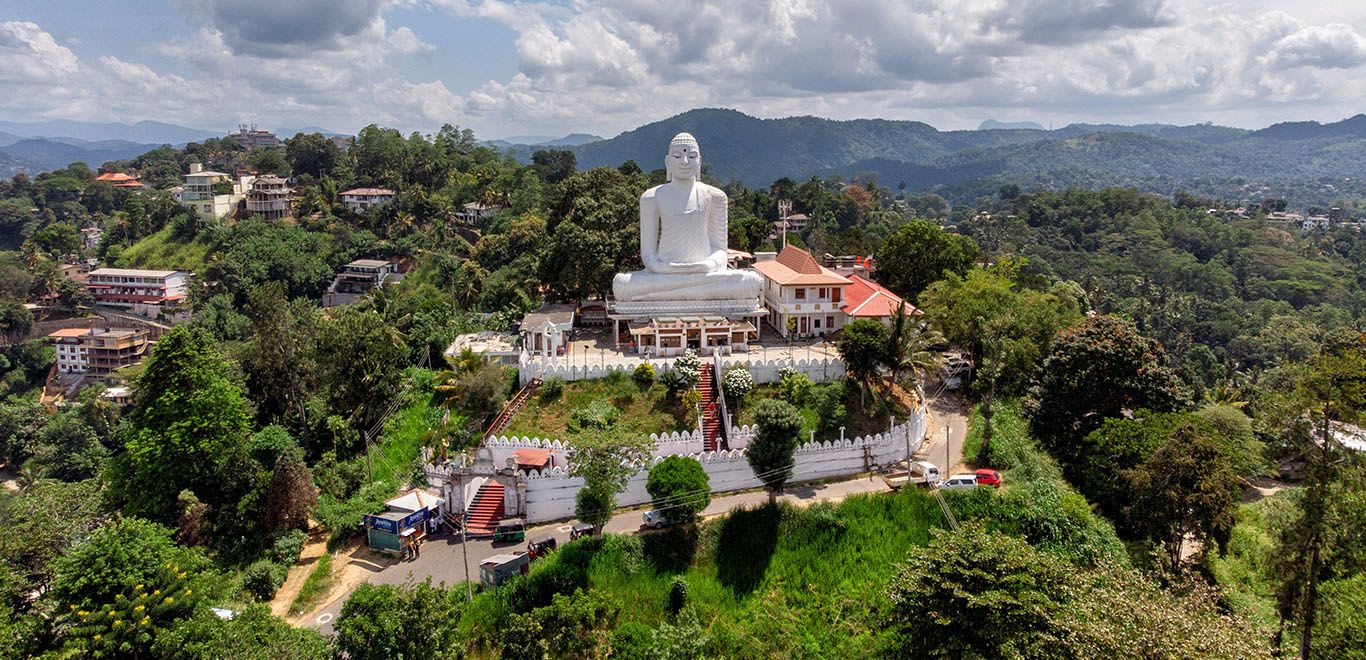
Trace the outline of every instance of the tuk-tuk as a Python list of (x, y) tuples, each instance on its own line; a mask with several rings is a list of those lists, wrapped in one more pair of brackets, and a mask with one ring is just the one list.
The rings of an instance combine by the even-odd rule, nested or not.
[(517, 553), (496, 555), (480, 562), (480, 575), (481, 583), (487, 588), (497, 587), (509, 578), (519, 574), (524, 574), (529, 570), (530, 556), (525, 553)]
[(528, 554), (534, 559), (545, 556), (557, 548), (557, 540), (552, 536), (546, 535), (533, 538), (528, 545)]
[(497, 526), (494, 532), (493, 539), (496, 542), (521, 541), (525, 539), (525, 520), (518, 518), (502, 520)]
[(595, 531), (595, 526), (588, 523), (578, 523), (573, 525), (570, 532), (570, 540), (574, 540), (584, 536), (591, 536)]

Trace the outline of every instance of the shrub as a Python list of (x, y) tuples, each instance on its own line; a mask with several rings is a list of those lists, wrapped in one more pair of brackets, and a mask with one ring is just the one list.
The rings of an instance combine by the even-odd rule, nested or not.
[(588, 405), (573, 412), (570, 422), (572, 427), (576, 429), (594, 429), (603, 430), (613, 427), (620, 415), (620, 410), (606, 400), (596, 399)]
[(541, 402), (551, 402), (557, 400), (563, 393), (565, 383), (563, 378), (553, 377), (544, 381), (540, 387), (539, 398)]
[(286, 531), (277, 535), (273, 543), (269, 558), (285, 566), (291, 565), (298, 560), (307, 537), (306, 533), (300, 530), (295, 529)]
[(384, 481), (378, 481), (361, 488), (347, 500), (339, 500), (327, 494), (320, 496), (317, 505), (312, 513), (313, 518), (329, 530), (328, 548), (333, 551), (353, 535), (360, 533), (364, 515), (377, 513), (385, 509), (384, 501), (393, 493), (392, 487)]
[(754, 390), (756, 383), (751, 373), (745, 367), (737, 365), (726, 371), (723, 380), (723, 388), (726, 394), (730, 395), (738, 403)]
[(676, 359), (674, 365), (674, 370), (678, 371), (694, 385), (700, 379), (701, 365), (701, 359), (690, 349)]
[(691, 387), (684, 376), (678, 370), (666, 370), (659, 375), (658, 380), (666, 389), (669, 397), (676, 397), (679, 392)]
[(656, 377), (656, 372), (653, 366), (647, 362), (643, 362), (636, 367), (632, 373), (632, 378), (633, 382), (643, 389), (647, 388), (652, 385)]
[(623, 660), (652, 660), (652, 639), (653, 631), (648, 625), (632, 620), (624, 622), (614, 629), (611, 639), (612, 652), (611, 657)]
[(813, 384), (809, 377), (805, 374), (788, 367), (784, 367), (779, 370), (779, 398), (799, 408), (808, 402)]
[(242, 586), (243, 590), (252, 595), (257, 601), (270, 601), (288, 576), (288, 567), (267, 559), (261, 559), (248, 566), (243, 573)]
[(842, 385), (831, 383), (812, 388), (810, 397), (819, 421), (819, 430), (823, 433), (832, 432), (844, 424), (848, 417), (848, 412), (844, 404), (845, 389)]
[(650, 468), (647, 479), (646, 488), (656, 507), (662, 510), (667, 518), (676, 523), (690, 522), (710, 503), (710, 489), (708, 476), (701, 464), (695, 459), (682, 456), (670, 456)]
[(672, 581), (670, 587), (668, 604), (670, 612), (674, 614), (680, 613), (687, 604), (689, 593), (689, 586), (685, 577), (681, 576), (675, 576)]

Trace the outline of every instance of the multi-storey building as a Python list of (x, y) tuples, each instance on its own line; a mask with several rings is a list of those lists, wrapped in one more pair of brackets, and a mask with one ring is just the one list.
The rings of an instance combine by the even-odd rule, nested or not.
[(349, 304), (364, 295), (367, 291), (385, 286), (393, 282), (402, 281), (403, 275), (397, 272), (397, 264), (386, 260), (366, 259), (358, 259), (344, 266), (334, 279), (323, 298), (322, 307), (331, 307)]
[(230, 136), (249, 149), (279, 148), (282, 144), (280, 139), (271, 131), (257, 129), (255, 126), (239, 125), (239, 132)]
[(368, 208), (386, 203), (395, 196), (395, 191), (383, 188), (358, 188), (345, 191), (341, 193), (341, 200), (355, 213), (362, 213)]
[(191, 163), (189, 172), (185, 177), (185, 184), (179, 198), (181, 205), (195, 212), (200, 219), (211, 219), (226, 216), (235, 209), (255, 180), (255, 176), (243, 176), (237, 179), (226, 173), (203, 169), (202, 163)]
[(254, 216), (259, 216), (266, 220), (278, 220), (289, 216), (291, 212), (291, 197), (292, 191), (288, 186), (288, 182), (280, 177), (268, 174), (256, 178), (246, 199), (247, 214)]
[(146, 354), (149, 343), (147, 333), (141, 330), (94, 328), (70, 328), (55, 331), (49, 335), (57, 350), (56, 368), (59, 373), (104, 375), (123, 367), (138, 363)]
[(821, 265), (806, 251), (789, 245), (775, 256), (771, 253), (757, 253), (754, 267), (765, 279), (763, 291), (764, 305), (768, 312), (768, 322), (783, 336), (823, 336), (834, 332), (843, 326), (845, 315), (841, 307), (844, 289), (851, 284), (850, 280)]
[(85, 285), (97, 304), (128, 309), (134, 313), (151, 318), (162, 316), (168, 306), (180, 305), (186, 301), (188, 290), (188, 278), (192, 273), (175, 270), (150, 270), (102, 268), (91, 271), (85, 276)]

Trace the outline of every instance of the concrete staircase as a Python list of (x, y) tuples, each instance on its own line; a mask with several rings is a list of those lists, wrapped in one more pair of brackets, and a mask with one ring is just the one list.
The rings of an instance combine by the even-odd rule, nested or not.
[(720, 448), (724, 440), (722, 436), (720, 414), (717, 406), (718, 390), (715, 383), (715, 377), (713, 364), (702, 364), (700, 372), (700, 378), (697, 388), (701, 396), (701, 403), (704, 451), (715, 451)]
[(498, 524), (504, 518), (504, 486), (491, 479), (477, 491), (466, 518), (466, 536), (471, 537), (491, 536)]
[(481, 440), (501, 432), (506, 429), (517, 412), (521, 409), (542, 383), (541, 378), (534, 378), (523, 386), (518, 392), (504, 407), (500, 413), (482, 435)]

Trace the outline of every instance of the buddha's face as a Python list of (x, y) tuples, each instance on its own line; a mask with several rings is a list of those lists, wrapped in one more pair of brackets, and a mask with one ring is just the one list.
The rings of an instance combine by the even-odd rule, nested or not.
[(701, 158), (699, 149), (697, 145), (684, 143), (671, 145), (666, 160), (666, 169), (672, 179), (695, 180), (701, 168)]

